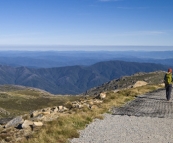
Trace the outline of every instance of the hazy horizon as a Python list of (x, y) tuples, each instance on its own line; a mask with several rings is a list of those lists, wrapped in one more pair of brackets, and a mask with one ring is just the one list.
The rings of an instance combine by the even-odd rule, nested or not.
[(173, 50), (173, 46), (135, 46), (137, 45), (133, 46), (101, 46), (103, 45), (98, 46), (88, 45), (89, 46), (79, 45), (45, 45), (22, 45), (15, 46), (9, 45), (0, 45), (0, 51), (168, 51)]

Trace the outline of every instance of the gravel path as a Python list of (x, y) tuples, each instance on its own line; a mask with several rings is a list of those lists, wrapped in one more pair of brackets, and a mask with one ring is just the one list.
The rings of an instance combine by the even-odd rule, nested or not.
[(165, 90), (158, 90), (158, 91), (148, 94), (137, 97), (134, 101), (128, 103), (124, 106), (120, 108), (113, 109), (113, 115), (105, 114), (105, 118), (102, 120), (96, 120), (92, 123), (84, 130), (80, 131), (80, 137), (72, 139), (70, 143), (173, 143), (173, 101), (169, 102), (165, 101)]

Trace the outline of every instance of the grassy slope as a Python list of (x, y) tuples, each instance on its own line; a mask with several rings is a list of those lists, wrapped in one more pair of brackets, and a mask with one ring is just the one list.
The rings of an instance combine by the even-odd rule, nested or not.
[(85, 128), (87, 124), (88, 124), (93, 121), (93, 119), (97, 118), (102, 119), (102, 114), (108, 112), (109, 112), (112, 107), (122, 106), (124, 104), (128, 101), (132, 100), (136, 97), (135, 96), (150, 92), (163, 87), (158, 85), (146, 85), (146, 86), (129, 89), (120, 91), (116, 93), (115, 93), (111, 91), (107, 92), (107, 97), (104, 101), (104, 103), (100, 105), (100, 107), (93, 110), (92, 110), (85, 108), (75, 110), (75, 113), (71, 112), (68, 114), (64, 116), (58, 118), (58, 120), (53, 121), (49, 122), (46, 124), (44, 126), (39, 132), (34, 134), (26, 143), (48, 143), (46, 142), (53, 143), (67, 143), (69, 138), (79, 137), (78, 129), (79, 130), (81, 130)]
[(165, 74), (165, 72), (161, 71), (156, 71), (158, 72), (142, 73), (138, 73), (131, 76), (125, 76), (121, 78), (112, 80), (106, 83), (105, 83), (98, 87), (92, 88), (84, 93), (87, 95), (97, 95), (102, 92), (113, 90), (121, 89), (123, 88), (127, 88), (132, 86), (138, 81), (144, 81), (150, 84), (159, 84), (163, 83), (163, 78)]
[(78, 99), (80, 97), (74, 96), (54, 96), (47, 92), (41, 90), (23, 87), (11, 86), (7, 86), (7, 85), (5, 86), (1, 86), (0, 89), (0, 107), (4, 109), (9, 112), (10, 112), (10, 115), (5, 115), (1, 113), (0, 114), (0, 118), (5, 117), (12, 117), (23, 114), (28, 113), (31, 111), (39, 109), (46, 107), (58, 106), (63, 104), (67, 102), (68, 101), (73, 101)]

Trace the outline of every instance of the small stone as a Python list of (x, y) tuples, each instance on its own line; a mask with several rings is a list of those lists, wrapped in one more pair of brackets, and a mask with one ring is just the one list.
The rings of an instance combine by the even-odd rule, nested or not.
[(99, 94), (100, 99), (102, 99), (106, 98), (106, 93), (100, 93), (100, 96)]
[(33, 122), (33, 126), (39, 127), (43, 126), (43, 123), (41, 122)]
[(58, 106), (59, 111), (60, 110), (63, 110), (63, 106)]

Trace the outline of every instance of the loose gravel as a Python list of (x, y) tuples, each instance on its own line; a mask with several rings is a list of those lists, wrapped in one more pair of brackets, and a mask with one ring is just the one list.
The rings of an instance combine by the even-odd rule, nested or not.
[(70, 141), (72, 143), (173, 143), (173, 101), (169, 102), (165, 101), (165, 90), (158, 90), (158, 91), (137, 97), (134, 101), (128, 103), (124, 106), (119, 108), (114, 108), (112, 114), (104, 114), (105, 118), (102, 120), (97, 119), (85, 128), (85, 130), (80, 131), (80, 138), (75, 138)]

